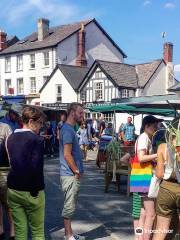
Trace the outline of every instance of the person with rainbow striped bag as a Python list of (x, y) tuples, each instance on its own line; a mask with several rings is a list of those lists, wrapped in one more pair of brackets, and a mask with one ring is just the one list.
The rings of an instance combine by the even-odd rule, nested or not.
[(135, 148), (135, 155), (131, 162), (130, 188), (130, 190), (133, 194), (133, 211), (132, 215), (134, 219), (135, 239), (142, 240), (149, 240), (151, 237), (151, 232), (153, 225), (154, 219), (156, 214), (155, 209), (154, 199), (148, 197), (148, 193), (154, 167), (155, 167), (157, 155), (153, 153), (152, 142), (152, 138), (157, 129), (157, 125), (159, 121), (158, 119), (151, 115), (147, 115), (149, 116), (144, 117), (142, 122), (141, 133), (136, 141)]

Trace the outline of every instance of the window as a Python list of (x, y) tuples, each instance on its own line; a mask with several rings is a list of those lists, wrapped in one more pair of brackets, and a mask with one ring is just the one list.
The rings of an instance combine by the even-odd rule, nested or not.
[(104, 120), (108, 122), (113, 122), (114, 114), (112, 113), (107, 113), (103, 114), (104, 116)]
[(33, 69), (35, 68), (35, 54), (30, 54), (30, 68)]
[(23, 56), (22, 55), (18, 55), (17, 58), (17, 71), (22, 71), (23, 69)]
[(47, 80), (48, 80), (49, 76), (43, 76), (43, 83), (44, 85)]
[(101, 79), (102, 77), (102, 72), (100, 71), (96, 71), (95, 74), (95, 78), (97, 79)]
[(80, 94), (80, 99), (82, 103), (85, 103), (86, 101), (86, 91), (84, 89)]
[(23, 94), (24, 92), (23, 78), (18, 78), (17, 81), (17, 94)]
[(35, 77), (31, 77), (30, 80), (30, 93), (36, 93), (36, 78)]
[(6, 57), (5, 60), (5, 72), (11, 72), (11, 57)]
[(49, 51), (43, 53), (44, 57), (44, 66), (49, 66)]
[(10, 94), (9, 90), (11, 87), (11, 79), (6, 79), (5, 82), (5, 95), (9, 95)]
[(57, 102), (62, 102), (62, 85), (56, 85), (56, 98)]
[(102, 100), (103, 100), (103, 83), (102, 82), (98, 82), (94, 84), (94, 99), (95, 101)]
[(123, 89), (121, 92), (121, 98), (128, 98), (129, 96), (129, 90), (127, 89)]

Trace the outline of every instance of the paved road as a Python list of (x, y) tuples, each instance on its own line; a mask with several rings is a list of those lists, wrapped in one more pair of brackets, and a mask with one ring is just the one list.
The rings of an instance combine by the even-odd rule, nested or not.
[[(117, 192), (113, 183), (110, 187), (109, 193), (104, 193), (104, 175), (102, 171), (97, 168), (94, 161), (89, 160), (89, 161), (85, 163), (85, 172), (80, 193), (77, 212), (73, 222), (73, 228), (77, 233), (81, 233), (90, 240), (94, 239), (108, 240), (112, 239), (129, 240), (133, 239), (132, 234), (131, 210), (130, 199), (125, 194), (125, 183), (126, 179), (122, 179), (122, 184), (121, 193)], [(55, 159), (47, 159), (45, 162), (46, 197), (46, 220), (45, 224), (46, 232), (46, 239), (50, 239), (54, 240), (59, 239), (63, 239), (64, 235), (63, 224), (61, 217), (61, 210), (63, 203), (63, 197), (59, 185), (59, 163), (57, 158)]]

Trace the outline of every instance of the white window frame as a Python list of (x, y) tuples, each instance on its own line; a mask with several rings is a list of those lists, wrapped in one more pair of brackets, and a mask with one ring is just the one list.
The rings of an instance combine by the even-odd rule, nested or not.
[(11, 72), (11, 57), (5, 57), (5, 72), (7, 73)]
[[(10, 95), (9, 92), (9, 88), (11, 88), (11, 83), (11, 79), (5, 79), (5, 95)], [(9, 82), (10, 84), (6, 84)]]
[(36, 78), (34, 77), (30, 77), (30, 92), (31, 94), (35, 94), (36, 92)]
[[(62, 103), (62, 84), (57, 84), (56, 87), (56, 102)], [(58, 89), (60, 86), (61, 91), (59, 93)], [(60, 98), (60, 100), (57, 99)]]
[(95, 72), (95, 79), (102, 79), (103, 75), (102, 77), (102, 71), (98, 70)]
[(45, 51), (44, 53), (43, 51), (44, 62), (44, 66), (49, 66), (50, 61), (49, 60), (49, 55), (50, 57), (49, 51)]
[(129, 90), (127, 89), (122, 89), (121, 92), (121, 98), (129, 98)]
[(35, 69), (35, 54), (34, 53), (29, 55), (30, 59), (30, 69)]
[(114, 113), (105, 113), (103, 114), (104, 118), (105, 121), (113, 123), (114, 117)]
[[(104, 83), (102, 82), (94, 82), (93, 91), (93, 99), (96, 101), (100, 101), (104, 100)], [(102, 91), (101, 92), (100, 98), (97, 98), (96, 95), (98, 91)], [(100, 86), (97, 88), (97, 85), (99, 85), (103, 86), (100, 88)]]
[[(24, 83), (23, 78), (17, 78), (17, 94), (19, 95), (24, 94)], [(20, 84), (20, 81), (22, 81), (22, 84)]]
[(82, 90), (80, 94), (80, 99), (82, 103), (85, 103), (86, 102), (86, 98), (87, 94), (86, 90)]
[(17, 71), (22, 71), (23, 69), (23, 55), (17, 55)]

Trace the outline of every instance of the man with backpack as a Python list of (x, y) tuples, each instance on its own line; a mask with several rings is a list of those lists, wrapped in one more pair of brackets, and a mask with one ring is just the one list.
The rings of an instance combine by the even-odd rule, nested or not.
[(10, 225), (10, 238), (8, 239), (15, 239), (14, 236), (14, 226), (10, 210), (8, 207), (7, 200), (7, 176), (9, 172), (10, 167), (8, 157), (6, 150), (5, 144), (8, 137), (12, 132), (12, 131), (9, 125), (5, 123), (1, 123), (0, 121), (0, 239), (3, 239), (4, 235), (3, 222), (3, 213), (2, 206), (7, 211), (9, 223)]

